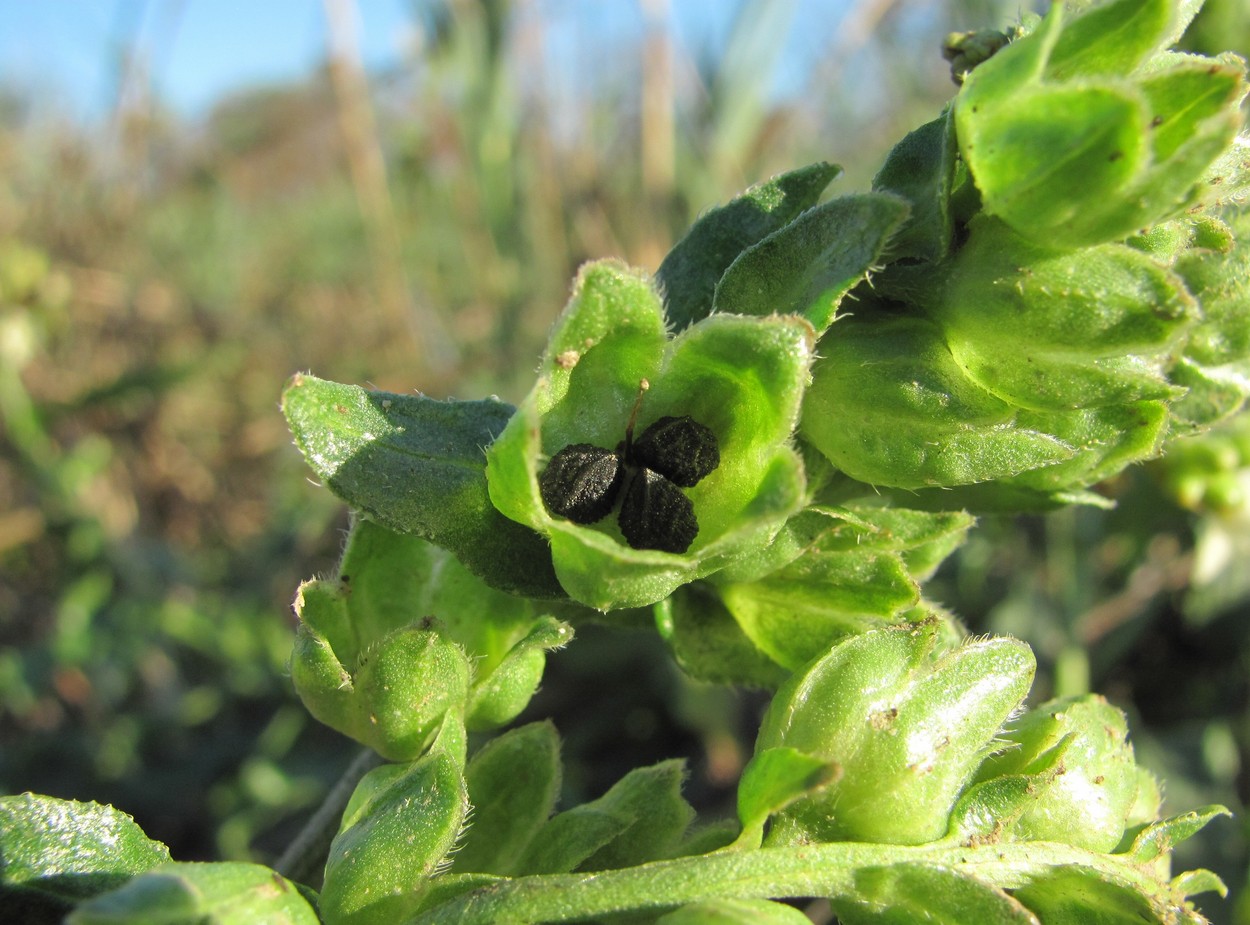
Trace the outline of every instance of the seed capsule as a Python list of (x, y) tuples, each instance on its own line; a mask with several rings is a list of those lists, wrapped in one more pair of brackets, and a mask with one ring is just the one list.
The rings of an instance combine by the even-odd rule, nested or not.
[(633, 471), (626, 486), (618, 521), (622, 534), (631, 547), (638, 549), (652, 549), (674, 553), (684, 553), (698, 534), (698, 525), (691, 501), (667, 478), (646, 467), (640, 467)]
[(610, 513), (615, 503), (624, 474), (619, 454), (590, 444), (574, 444), (564, 448), (554, 455), (539, 480), (540, 493), (545, 505), (553, 515), (563, 517), (579, 524), (592, 524)]
[(679, 417), (667, 416), (656, 420), (632, 446), (631, 461), (651, 469), (681, 487), (692, 487), (717, 468), (720, 460), (716, 437), (710, 429), (687, 415)]
[(689, 416), (665, 416), (652, 423), (636, 442), (632, 435), (648, 382), (643, 378), (622, 440), (613, 451), (589, 444), (572, 444), (554, 454), (539, 479), (540, 496), (550, 513), (583, 525), (593, 524), (611, 512), (624, 484), (624, 496), (617, 519), (623, 536), (632, 548), (685, 553), (700, 530), (690, 501), (678, 488), (691, 488), (719, 466), (719, 449), (715, 433)]

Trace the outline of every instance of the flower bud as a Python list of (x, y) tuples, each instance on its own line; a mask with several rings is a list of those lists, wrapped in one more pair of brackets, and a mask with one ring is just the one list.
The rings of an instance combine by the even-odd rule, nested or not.
[(824, 790), (789, 807), (776, 817), (770, 841), (873, 841), (898, 844), (922, 844), (945, 836), (954, 802), (992, 744), (1001, 727), (1027, 694), (1035, 668), (1032, 652), (1024, 643), (1008, 638), (979, 639), (945, 651), (938, 650), (939, 628), (935, 622), (868, 632), (840, 643), (790, 680), (776, 695), (762, 727), (755, 751), (784, 745), (840, 766), (841, 775)]
[[(1090, 695), (1053, 701), (1026, 713), (1002, 735), (1012, 746), (985, 761), (976, 775), (980, 782), (1004, 775), (1029, 774), (1051, 763), (1057, 748), (1063, 752), (1047, 785), (1036, 789), (1035, 797), (1009, 830), (1016, 839), (1060, 842), (1098, 852), (1110, 852), (1118, 845), (1138, 799), (1140, 777), (1128, 739), (1125, 715), (1100, 696)], [(1148, 811), (1148, 797), (1139, 811)]]

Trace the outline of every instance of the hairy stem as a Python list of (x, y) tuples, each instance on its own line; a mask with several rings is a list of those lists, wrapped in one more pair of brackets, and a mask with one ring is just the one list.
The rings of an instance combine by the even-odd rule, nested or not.
[(562, 922), (627, 911), (658, 910), (716, 898), (838, 897), (855, 895), (857, 875), (866, 868), (912, 863), (938, 865), (1004, 889), (1019, 888), (1060, 867), (1078, 867), (1147, 896), (1163, 909), (1174, 902), (1166, 884), (1125, 856), (1099, 854), (1055, 843), (1013, 843), (967, 847), (949, 841), (918, 846), (842, 843), (718, 853), (651, 863), (631, 868), (598, 872), (505, 879), (464, 893), (416, 916), (409, 925), (503, 925), (539, 922)]

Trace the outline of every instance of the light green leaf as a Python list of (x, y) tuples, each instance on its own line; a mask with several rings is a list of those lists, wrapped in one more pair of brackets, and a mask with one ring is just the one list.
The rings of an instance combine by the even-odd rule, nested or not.
[(751, 832), (756, 840), (762, 837), (764, 825), (768, 818), (797, 800), (815, 793), (836, 779), (840, 771), (837, 765), (788, 747), (771, 747), (756, 753), (744, 770), (738, 788), (738, 815), (745, 832)]
[(59, 923), (74, 903), (119, 887), (132, 877), (170, 860), (167, 847), (148, 838), (130, 816), (112, 807), (26, 793), (0, 798), (0, 904), (16, 922)]
[(456, 873), (483, 872), (508, 875), (514, 873), (522, 854), (540, 827), (547, 821), (558, 795), (561, 773), (558, 736), (551, 722), (539, 722), (507, 732), (483, 746), (470, 760), (467, 770), (468, 797), (473, 807), (472, 823), (454, 857), (453, 869)]
[(918, 922), (949, 925), (1042, 925), (1027, 909), (1000, 889), (952, 869), (935, 865), (900, 863), (888, 866), (864, 868), (856, 873), (852, 897), (833, 897), (833, 905), (842, 925), (911, 925)]
[(821, 358), (814, 366), (812, 383), (805, 400), (800, 434), (848, 476), (870, 484), (913, 488), (956, 485), (1001, 478), (1071, 458), (1076, 451), (1051, 435), (1015, 426), (1016, 409), (971, 380), (953, 357), (937, 326), (923, 318), (900, 316), (865, 319), (854, 317), (840, 320), (819, 343)]
[(97, 896), (78, 906), (65, 920), (67, 925), (249, 925), (260, 922), (276, 925), (318, 925), (320, 919), (296, 886), (265, 866), (241, 862), (189, 863), (170, 862), (144, 872), (114, 891)]
[(655, 925), (804, 925), (811, 920), (799, 910), (781, 903), (762, 900), (716, 899), (687, 905), (657, 919)]

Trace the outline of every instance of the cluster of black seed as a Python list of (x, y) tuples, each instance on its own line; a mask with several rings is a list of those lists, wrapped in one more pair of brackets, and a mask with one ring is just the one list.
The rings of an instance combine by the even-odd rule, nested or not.
[(692, 503), (679, 488), (691, 488), (719, 466), (719, 445), (712, 431), (689, 416), (664, 416), (648, 427), (637, 441), (632, 440), (632, 418), (624, 439), (613, 451), (583, 443), (568, 445), (553, 456), (539, 480), (540, 494), (550, 513), (580, 524), (594, 524), (612, 511), (624, 486), (618, 522), (622, 534), (632, 548), (682, 553), (688, 549), (699, 530)]

